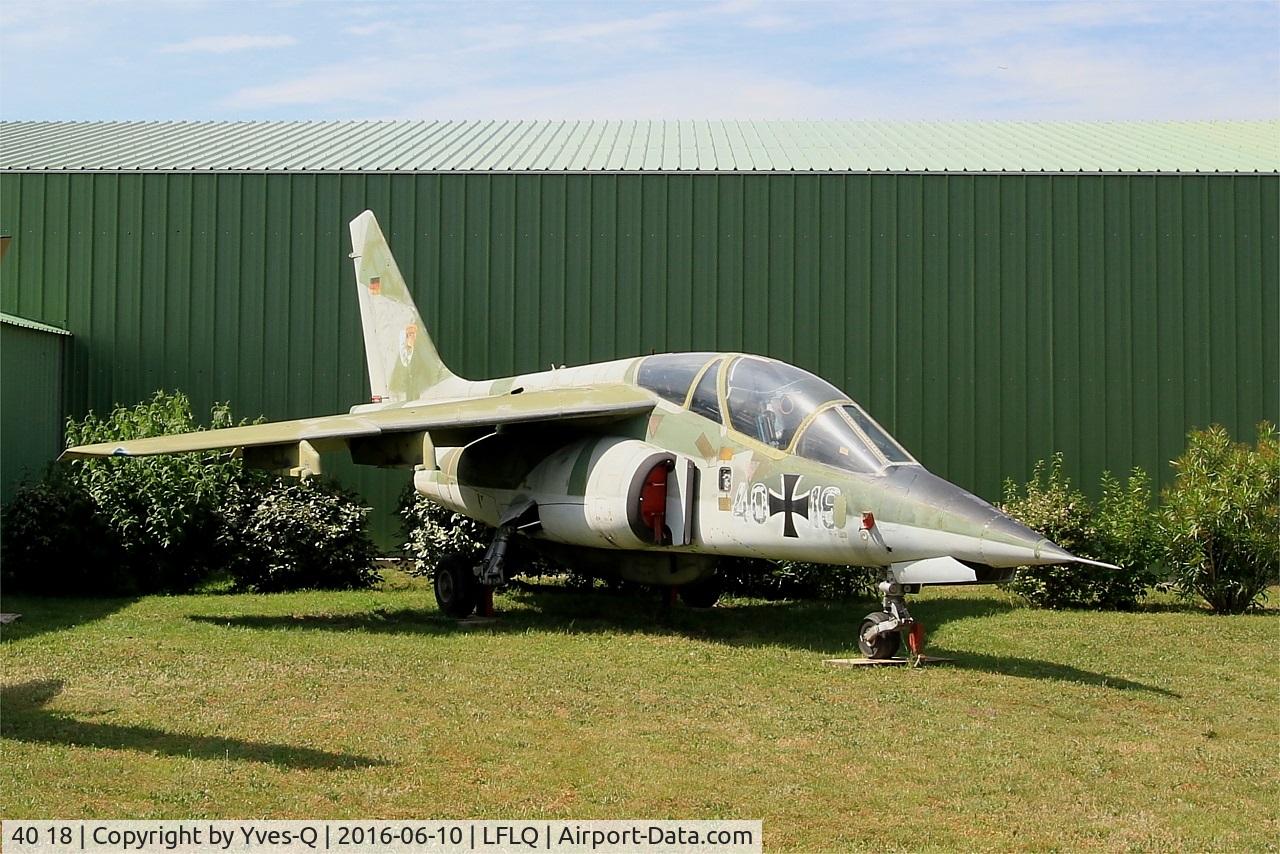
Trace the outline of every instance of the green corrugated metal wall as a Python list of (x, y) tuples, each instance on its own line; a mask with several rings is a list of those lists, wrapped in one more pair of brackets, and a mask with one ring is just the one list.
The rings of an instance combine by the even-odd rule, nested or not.
[(61, 393), (62, 359), (65, 336), (0, 321), (0, 502), (8, 502), (23, 481), (39, 479), (46, 465), (60, 453), (62, 428)]
[[(1272, 175), (690, 175), (84, 174), (0, 173), (0, 228), (17, 238), (0, 273), (0, 309), (65, 326), (74, 333), (65, 403), (72, 414), (141, 398), (157, 387), (186, 389), (199, 408), (229, 398), (237, 414), (282, 418), (345, 410), (368, 394), (345, 222), (368, 206), (379, 215), (446, 360), (466, 377), (481, 377), (663, 350), (743, 349), (789, 360), (843, 385), (933, 470), (992, 499), (1003, 477), (1025, 478), (1035, 459), (1063, 449), (1071, 472), (1092, 488), (1101, 470), (1141, 465), (1164, 479), (1188, 427), (1218, 421), (1245, 438), (1259, 418), (1277, 418), (1280, 363), (1279, 177)], [(353, 483), (386, 507), (408, 476), (361, 470)]]

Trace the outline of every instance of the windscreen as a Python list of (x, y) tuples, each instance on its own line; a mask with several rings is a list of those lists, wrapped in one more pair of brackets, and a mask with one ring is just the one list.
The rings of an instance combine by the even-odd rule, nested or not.
[(838, 408), (829, 409), (817, 416), (805, 430), (795, 450), (802, 457), (853, 472), (874, 473), (884, 467), (883, 461), (873, 453), (865, 440), (859, 435)]
[(740, 357), (730, 367), (727, 382), (727, 408), (731, 425), (743, 434), (776, 448), (788, 447), (805, 418), (828, 402), (848, 400), (846, 395), (824, 380), (791, 365), (753, 357)]
[(859, 407), (854, 405), (844, 407), (845, 412), (853, 422), (868, 438), (890, 463), (912, 463), (916, 461), (897, 442)]

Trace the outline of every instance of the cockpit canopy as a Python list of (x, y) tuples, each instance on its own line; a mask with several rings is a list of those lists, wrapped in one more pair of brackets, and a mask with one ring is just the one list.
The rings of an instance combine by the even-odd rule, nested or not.
[[(916, 461), (851, 399), (833, 385), (805, 371), (782, 362), (751, 356), (726, 357), (709, 353), (660, 354), (644, 359), (637, 374), (637, 382), (668, 400), (718, 422), (755, 441), (852, 472), (875, 473), (892, 464), (910, 464)], [(698, 381), (690, 401), (689, 390)]]

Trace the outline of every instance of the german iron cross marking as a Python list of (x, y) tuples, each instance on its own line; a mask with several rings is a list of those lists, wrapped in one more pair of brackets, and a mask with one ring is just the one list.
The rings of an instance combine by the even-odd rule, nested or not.
[(780, 495), (769, 489), (769, 511), (770, 517), (779, 513), (784, 515), (784, 525), (783, 536), (790, 538), (798, 538), (792, 514), (796, 514), (808, 519), (809, 515), (809, 495), (807, 491), (797, 499), (794, 494), (795, 488), (802, 476), (795, 474), (783, 474), (782, 481), (784, 494)]

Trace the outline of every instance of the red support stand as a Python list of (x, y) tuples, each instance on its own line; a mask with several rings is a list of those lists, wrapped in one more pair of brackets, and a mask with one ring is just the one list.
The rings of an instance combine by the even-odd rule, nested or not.
[(923, 655), (925, 644), (925, 628), (922, 623), (916, 622), (911, 625), (907, 639), (908, 647), (912, 655), (919, 657)]
[(673, 607), (677, 604), (678, 596), (678, 588), (673, 586), (665, 588), (664, 604), (668, 607)]
[(494, 587), (482, 584), (480, 601), (478, 610), (481, 616), (488, 618), (494, 617)]

